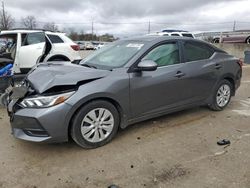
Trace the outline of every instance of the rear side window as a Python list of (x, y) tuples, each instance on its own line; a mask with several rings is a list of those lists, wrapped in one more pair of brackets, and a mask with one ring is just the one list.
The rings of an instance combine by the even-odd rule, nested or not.
[(39, 32), (35, 33), (29, 33), (25, 35), (22, 36), (25, 37), (25, 38), (22, 45), (26, 45), (24, 46), (29, 45), (36, 44), (45, 42), (45, 36), (43, 32)]
[(194, 38), (192, 34), (185, 33), (181, 34), (184, 36), (182, 37), (187, 37)]
[(52, 43), (64, 43), (64, 42), (59, 36), (55, 35), (47, 35)]
[(184, 45), (184, 49), (186, 60), (187, 62), (194, 61), (209, 59), (213, 54), (214, 52), (215, 51), (208, 46), (204, 44), (197, 42), (185, 42)]
[(180, 63), (179, 54), (179, 49), (177, 43), (167, 43), (169, 44), (164, 44), (159, 46), (155, 48), (146, 55), (143, 59), (144, 60), (151, 60), (155, 62), (156, 62), (159, 67), (171, 65)]
[(178, 34), (171, 34), (171, 36), (181, 36)]

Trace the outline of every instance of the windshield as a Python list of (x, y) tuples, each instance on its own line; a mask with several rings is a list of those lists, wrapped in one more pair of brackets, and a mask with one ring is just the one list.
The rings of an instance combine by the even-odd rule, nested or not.
[(86, 65), (90, 67), (94, 67), (100, 69), (107, 69), (112, 70), (110, 69), (118, 68), (123, 66), (136, 54), (137, 54), (144, 45), (144, 43), (140, 41), (117, 41), (119, 42), (112, 43), (106, 46), (105, 46), (88, 57), (80, 62), (81, 65)]

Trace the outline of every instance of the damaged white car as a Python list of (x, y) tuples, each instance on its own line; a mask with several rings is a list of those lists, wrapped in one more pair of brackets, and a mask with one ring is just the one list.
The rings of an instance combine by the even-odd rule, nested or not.
[(68, 61), (72, 62), (76, 60), (80, 60), (81, 58), (79, 54), (80, 47), (76, 44), (63, 33), (46, 31), (38, 30), (10, 30), (8, 31), (1, 31), (0, 37), (0, 41), (2, 41), (6, 44), (5, 51), (0, 54), (0, 68), (5, 66), (9, 64), (13, 64), (13, 70), (14, 74), (25, 74), (36, 64), (40, 62), (55, 61)]

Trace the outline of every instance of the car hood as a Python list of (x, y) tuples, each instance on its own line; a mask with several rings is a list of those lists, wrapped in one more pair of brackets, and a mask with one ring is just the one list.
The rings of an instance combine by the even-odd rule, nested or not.
[(58, 86), (69, 86), (76, 85), (80, 82), (86, 82), (91, 81), (102, 78), (106, 76), (111, 72), (107, 70), (102, 70), (84, 67), (80, 65), (76, 65), (69, 62), (51, 62), (49, 63), (43, 63), (38, 65), (33, 69), (29, 73), (26, 78), (31, 85), (33, 89), (35, 89), (37, 93), (42, 93), (53, 87)]

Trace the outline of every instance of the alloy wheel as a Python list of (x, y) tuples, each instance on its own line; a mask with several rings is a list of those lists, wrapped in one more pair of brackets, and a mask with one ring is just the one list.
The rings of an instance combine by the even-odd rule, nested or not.
[(216, 101), (218, 106), (222, 108), (227, 105), (230, 99), (231, 95), (231, 89), (229, 85), (225, 84), (221, 86), (218, 90), (216, 97)]
[(106, 139), (111, 133), (114, 127), (114, 118), (112, 114), (108, 109), (102, 108), (96, 108), (87, 113), (83, 119), (81, 125), (81, 131), (83, 138), (87, 140), (88, 142), (95, 143), (100, 142)]
[(246, 43), (249, 44), (250, 44), (250, 36), (248, 39), (247, 37)]

